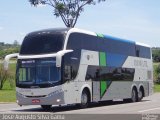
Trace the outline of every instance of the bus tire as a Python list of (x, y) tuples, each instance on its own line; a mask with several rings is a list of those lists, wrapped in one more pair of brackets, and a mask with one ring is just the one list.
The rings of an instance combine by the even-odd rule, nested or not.
[(137, 102), (138, 100), (138, 94), (136, 88), (133, 88), (131, 94), (131, 102)]
[(81, 97), (81, 99), (80, 108), (84, 109), (82, 108), (87, 108), (88, 107), (89, 99), (89, 94), (87, 90), (85, 88), (82, 92)]
[(45, 110), (50, 110), (52, 106), (53, 105), (41, 105), (41, 108)]
[(138, 101), (141, 101), (142, 100), (144, 95), (144, 91), (142, 87), (141, 87), (138, 93)]

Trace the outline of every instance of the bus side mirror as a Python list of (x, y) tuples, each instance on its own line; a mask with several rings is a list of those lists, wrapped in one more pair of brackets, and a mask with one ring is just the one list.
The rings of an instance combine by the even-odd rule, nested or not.
[(56, 58), (56, 67), (61, 67), (61, 64), (63, 55), (65, 55), (67, 53), (73, 52), (73, 50), (62, 50), (58, 52), (57, 51)]
[(14, 53), (12, 54), (6, 55), (3, 63), (4, 69), (6, 72), (8, 69), (9, 60), (12, 59), (10, 58), (18, 57), (19, 53)]

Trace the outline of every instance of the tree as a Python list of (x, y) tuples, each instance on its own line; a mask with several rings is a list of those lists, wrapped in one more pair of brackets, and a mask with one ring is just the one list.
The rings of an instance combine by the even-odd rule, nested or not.
[(160, 48), (152, 48), (152, 53), (153, 61), (156, 62), (160, 62)]
[(7, 71), (4, 70), (1, 64), (0, 66), (0, 91), (2, 89), (4, 84), (8, 77), (8, 75)]
[[(36, 7), (37, 6), (41, 4), (42, 5), (48, 5), (52, 7), (54, 12), (54, 15), (57, 17), (61, 17), (61, 18), (66, 26), (67, 27), (74, 27), (77, 22), (78, 17), (79, 17), (81, 12), (84, 11), (84, 6), (89, 5), (95, 5), (96, 3), (96, 1), (94, 0), (29, 0), (30, 4)], [(98, 0), (97, 3), (100, 3), (101, 2), (106, 0)]]
[(13, 44), (14, 46), (18, 46), (19, 44), (17, 40), (14, 40)]
[(1, 91), (3, 87), (5, 82), (8, 80), (9, 83), (11, 88), (13, 88), (15, 85), (14, 79), (15, 81), (14, 73), (15, 75), (14, 71), (13, 73), (9, 71), (4, 70), (4, 68), (2, 64), (0, 64), (0, 89)]
[(155, 73), (157, 78), (156, 77), (156, 82), (160, 84), (160, 65), (158, 65), (155, 69)]

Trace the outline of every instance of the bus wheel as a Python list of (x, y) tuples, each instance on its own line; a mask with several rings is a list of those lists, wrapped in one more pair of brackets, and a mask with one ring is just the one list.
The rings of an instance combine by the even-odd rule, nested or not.
[(50, 110), (52, 106), (53, 105), (41, 105), (41, 109), (42, 108), (45, 110)]
[(143, 98), (143, 90), (141, 88), (138, 93), (138, 101), (141, 101)]
[(137, 102), (138, 98), (138, 96), (137, 92), (135, 88), (133, 88), (131, 95), (131, 102)]
[(88, 107), (89, 97), (88, 92), (85, 90), (83, 90), (81, 97), (81, 101), (80, 108), (84, 108)]

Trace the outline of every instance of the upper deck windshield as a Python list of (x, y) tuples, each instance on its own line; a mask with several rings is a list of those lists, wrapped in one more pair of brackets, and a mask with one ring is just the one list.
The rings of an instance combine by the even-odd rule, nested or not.
[(64, 36), (66, 36), (62, 33), (55, 33), (55, 34), (47, 32), (45, 32), (37, 33), (39, 32), (30, 34), (24, 38), (24, 40), (21, 47), (20, 54), (23, 55), (29, 55), (44, 54), (55, 53), (63, 49), (64, 40)]

